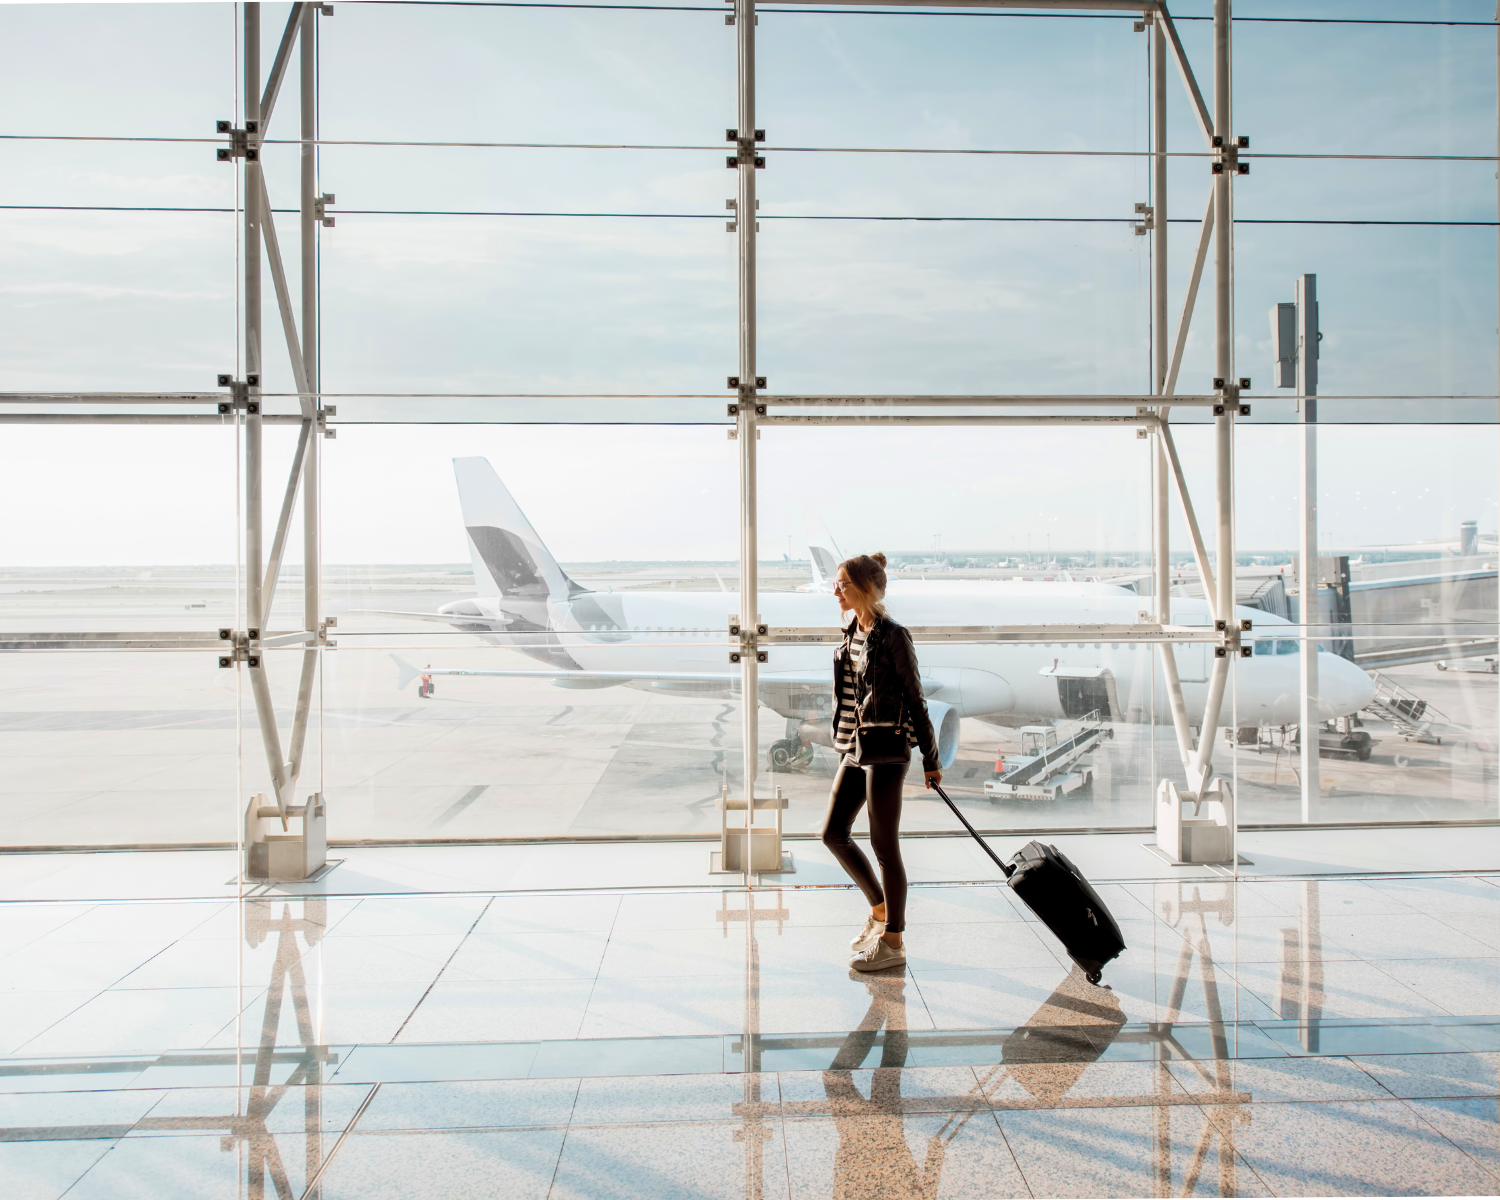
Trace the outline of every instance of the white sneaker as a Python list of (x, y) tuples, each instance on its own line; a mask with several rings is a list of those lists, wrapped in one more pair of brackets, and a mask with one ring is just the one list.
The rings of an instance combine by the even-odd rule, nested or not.
[(851, 949), (856, 952), (860, 952), (868, 948), (871, 942), (881, 937), (886, 929), (886, 923), (871, 915), (860, 932), (850, 942)]
[(864, 950), (856, 954), (850, 964), (852, 969), (863, 972), (878, 971), (890, 968), (904, 967), (907, 962), (903, 943), (902, 948), (892, 948), (880, 937)]

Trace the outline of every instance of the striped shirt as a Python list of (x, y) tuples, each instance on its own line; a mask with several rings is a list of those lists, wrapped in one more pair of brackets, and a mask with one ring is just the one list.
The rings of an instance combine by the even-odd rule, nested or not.
[(852, 750), (857, 723), (855, 677), (863, 665), (865, 649), (868, 633), (856, 623), (850, 642), (850, 654), (842, 665), (838, 683), (840, 720), (834, 735), (834, 749), (842, 754)]

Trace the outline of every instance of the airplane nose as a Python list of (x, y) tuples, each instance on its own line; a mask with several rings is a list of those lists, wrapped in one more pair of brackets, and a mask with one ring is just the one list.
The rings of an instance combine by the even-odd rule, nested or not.
[(1375, 682), (1365, 671), (1343, 657), (1321, 651), (1318, 657), (1320, 705), (1325, 717), (1341, 717), (1360, 711), (1373, 701), (1375, 694)]

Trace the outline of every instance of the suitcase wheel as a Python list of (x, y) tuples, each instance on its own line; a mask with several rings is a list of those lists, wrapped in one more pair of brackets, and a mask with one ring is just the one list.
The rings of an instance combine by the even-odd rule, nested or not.
[(1087, 973), (1086, 976), (1088, 982), (1093, 985), (1098, 985), (1102, 977), (1102, 970), (1096, 970)]

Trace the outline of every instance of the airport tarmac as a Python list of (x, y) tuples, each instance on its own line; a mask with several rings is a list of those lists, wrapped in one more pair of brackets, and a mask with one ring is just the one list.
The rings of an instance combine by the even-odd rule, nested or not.
[[(438, 677), (433, 698), (419, 699), (415, 684), (401, 688), (392, 653), (420, 666), (531, 666), (525, 657), (431, 623), (359, 613), (360, 608), (423, 612), (473, 592), (469, 572), (461, 567), (330, 567), (326, 573), (325, 611), (338, 616), (338, 649), (327, 653), (303, 789), (326, 796), (334, 841), (712, 835), (718, 831), (720, 789), (741, 789), (741, 721), (738, 701), (666, 695), (620, 687), (583, 691), (557, 689), (546, 680)], [(264, 756), (244, 675), (205, 652), (12, 652), (0, 657), (0, 740), (9, 770), (0, 791), (0, 846), (233, 842), (247, 797), (268, 787)], [(1376, 744), (1369, 762), (1323, 760), (1321, 820), (1470, 820), (1496, 817), (1497, 677), (1424, 665), (1387, 673), (1444, 715), (1439, 744), (1412, 743), (1381, 721), (1365, 722)], [(125, 568), (115, 570), (6, 572), (0, 579), (0, 630), (195, 630), (233, 625), (234, 571), (226, 568)], [(1094, 784), (1052, 803), (989, 799), (982, 791), (998, 753), (1018, 750), (1018, 732), (965, 719), (958, 760), (946, 775), (951, 792), (981, 829), (1149, 826), (1156, 779), (1181, 776), (1170, 729), (1121, 724), (1094, 757)], [(1220, 735), (1216, 768), (1235, 779), (1242, 823), (1289, 823), (1301, 818), (1295, 750), (1271, 746), (1231, 748)], [(821, 747), (805, 771), (761, 775), (760, 788), (783, 787), (788, 833), (808, 835), (819, 828), (835, 763)], [(673, 576), (663, 565), (623, 564), (610, 568), (575, 568), (582, 579), (612, 587), (719, 587), (721, 571), (696, 567)], [(956, 822), (913, 775), (903, 826), (910, 830), (951, 830)], [(269, 651), (268, 667), (283, 732), (289, 721), (300, 649)], [(288, 578), (278, 595), (278, 625), (294, 626), (301, 590)], [(762, 709), (760, 762), (785, 731), (781, 717)], [(796, 587), (801, 573), (786, 569), (772, 585)]]

